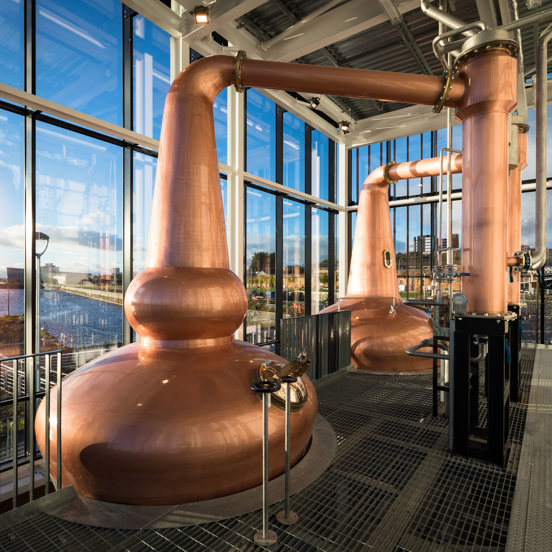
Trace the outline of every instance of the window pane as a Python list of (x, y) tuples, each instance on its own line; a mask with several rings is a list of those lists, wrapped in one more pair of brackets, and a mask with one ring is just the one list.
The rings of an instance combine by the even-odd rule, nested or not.
[[(38, 122), (37, 127), (37, 199), (36, 230), (50, 237), (41, 260), (40, 325), (42, 329), (42, 349), (62, 347), (80, 348), (120, 344), (122, 332), (122, 153), (119, 147)], [(46, 245), (43, 241), (37, 248)]]
[[(394, 141), (396, 145), (395, 161), (398, 163), (402, 163), (408, 161), (408, 153), (407, 138), (401, 138)], [(404, 179), (400, 179), (394, 186), (394, 194), (396, 198), (406, 197), (408, 193), (408, 180)]]
[(329, 305), (328, 301), (329, 269), (328, 228), (329, 213), (322, 210), (313, 208), (312, 213), (312, 290), (311, 313), (315, 314)]
[(133, 23), (134, 90), (134, 131), (159, 140), (165, 98), (170, 86), (170, 35), (140, 15), (135, 15)]
[(402, 297), (406, 297), (407, 285), (407, 257), (406, 253), (407, 249), (407, 207), (399, 207), (391, 210), (391, 220), (394, 227), (394, 239), (396, 258), (397, 273), (399, 290)]
[(23, 170), (24, 162), (23, 117), (0, 110), (0, 196), (2, 200), (0, 204), (0, 354), (6, 357), (23, 354), (23, 322), (24, 318), (23, 291), (24, 247), (24, 193)]
[(246, 228), (246, 288), (248, 296), (248, 308), (246, 320), (246, 341), (254, 343), (260, 343), (275, 339), (276, 332), (275, 305), (275, 253), (276, 247), (275, 199), (273, 195), (248, 187), (246, 195), (246, 211), (247, 215)]
[[(422, 159), (422, 135), (420, 134), (409, 137), (409, 141), (408, 161), (416, 161)], [(413, 178), (408, 180), (408, 192), (410, 196), (417, 196), (421, 194), (423, 187), (423, 183), (422, 178)]]
[(24, 4), (21, 0), (4, 0), (0, 12), (0, 80), (5, 84), (22, 89), (24, 85)]
[(150, 223), (157, 159), (149, 155), (135, 152), (133, 162), (134, 171), (133, 194), (133, 276), (145, 269)]
[(52, 0), (37, 0), (36, 30), (37, 52), (36, 68), (37, 76), (37, 95), (118, 125), (122, 125), (122, 6), (119, 0), (103, 0), (99, 2), (90, 2), (83, 0), (75, 0), (69, 3)]
[(303, 122), (291, 113), (287, 112), (283, 114), (283, 184), (291, 188), (301, 191), (305, 191), (305, 184), (304, 180), (305, 170), (305, 146), (304, 142), (305, 132), (305, 126)]
[(250, 173), (275, 182), (275, 104), (254, 89), (247, 90), (247, 117), (246, 124), (247, 165), (246, 170)]
[(217, 150), (218, 160), (220, 163), (227, 164), (227, 129), (228, 125), (227, 118), (227, 99), (228, 91), (225, 89), (219, 93), (214, 102), (214, 113), (215, 131)]
[(317, 130), (313, 130), (312, 135), (312, 195), (324, 199), (328, 199), (328, 179), (329, 157), (329, 138)]
[(285, 199), (283, 203), (283, 317), (299, 316), (305, 314), (304, 294), (305, 288), (305, 257), (304, 253), (305, 241), (305, 230), (304, 205)]
[(424, 246), (423, 236), (421, 236), (421, 206), (418, 205), (409, 207), (409, 250), (408, 254), (409, 282), (409, 292), (411, 297), (415, 297), (420, 295), (420, 270), (421, 252)]

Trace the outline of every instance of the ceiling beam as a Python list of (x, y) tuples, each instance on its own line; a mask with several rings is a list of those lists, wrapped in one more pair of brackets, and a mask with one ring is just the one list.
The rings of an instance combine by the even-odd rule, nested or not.
[[(266, 50), (266, 59), (274, 61), (290, 61), (301, 57), (307, 54), (371, 28), (388, 20), (387, 16), (376, 2), (366, 2), (366, 0), (352, 0), (324, 13), (311, 21), (306, 29), (298, 29), (299, 33), (273, 42)], [(419, 0), (405, 0), (397, 6), (398, 12), (402, 14), (419, 7)]]
[(404, 44), (411, 53), (422, 73), (430, 75), (433, 74), (431, 68), (410, 30), (404, 21), (401, 14), (397, 8), (393, 0), (377, 0), (381, 7), (387, 15), (391, 23), (398, 31)]
[(199, 0), (179, 0), (179, 3), (185, 7), (190, 13), (183, 14), (182, 21), (182, 31), (183, 39), (189, 42), (195, 41), (207, 36), (214, 31), (218, 32), (221, 27), (227, 23), (233, 21), (264, 4), (268, 0), (226, 0), (213, 4), (209, 12), (209, 23), (202, 25), (196, 24), (191, 14), (195, 5)]
[(498, 26), (497, 14), (495, 10), (494, 3), (490, 0), (476, 0), (476, 4), (479, 15), (479, 19), (485, 23), (491, 28), (494, 28)]
[(162, 29), (169, 33), (173, 37), (178, 39), (181, 35), (181, 18), (180, 16), (157, 0), (119, 0), (123, 3)]

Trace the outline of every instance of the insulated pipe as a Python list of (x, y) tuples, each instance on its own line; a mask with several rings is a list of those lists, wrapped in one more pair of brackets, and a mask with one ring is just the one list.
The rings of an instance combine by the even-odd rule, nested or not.
[[(521, 247), (521, 189), (522, 179), (521, 174), (527, 163), (528, 137), (526, 133), (528, 129), (526, 125), (518, 124), (517, 129), (513, 132), (518, 132), (517, 165), (511, 169), (508, 178), (507, 211), (507, 218), (508, 222), (507, 231), (507, 252), (512, 253), (520, 251)], [(512, 271), (512, 280), (507, 283), (508, 304), (519, 304), (521, 300), (520, 291), (520, 270)], [(515, 257), (513, 266), (519, 266), (519, 260)]]
[(506, 228), (507, 218), (505, 197), (507, 193), (509, 116), (515, 107), (517, 95), (517, 61), (506, 48), (498, 47), (486, 49), (483, 42), (478, 55), (467, 55), (458, 65), (458, 75), (470, 84), (455, 116), (463, 123), (463, 180), (462, 255), (463, 271), (471, 274), (463, 280), (463, 290), (468, 298), (468, 312), (483, 314), (502, 314), (507, 311), (506, 294), (507, 267)]
[[(388, 192), (389, 181), (439, 175), (441, 170), (440, 157), (423, 160), (379, 167), (370, 173), (364, 183), (360, 193), (354, 242), (351, 257), (347, 296), (383, 296), (394, 297), (397, 302), (402, 302), (398, 289), (395, 261), (389, 269), (382, 264), (382, 249), (389, 249), (394, 262), (395, 256), (391, 227), (381, 223), (382, 214), (389, 211)], [(462, 156), (457, 154), (450, 157), (450, 169), (453, 174), (462, 172)]]
[(546, 156), (547, 142), (547, 64), (548, 58), (547, 51), (548, 43), (552, 35), (552, 23), (540, 34), (537, 52), (537, 86), (536, 109), (536, 140), (537, 144), (536, 159), (536, 171), (535, 240), (536, 250), (532, 257), (531, 269), (539, 269), (546, 263), (546, 206), (547, 160)]
[[(452, 29), (457, 29), (466, 26), (466, 23), (452, 15), (441, 10), (435, 7), (429, 2), (422, 0), (420, 5), (423, 13), (424, 13), (433, 19), (443, 24)], [(476, 34), (476, 32), (471, 30), (467, 30), (462, 33), (466, 36), (472, 36)]]

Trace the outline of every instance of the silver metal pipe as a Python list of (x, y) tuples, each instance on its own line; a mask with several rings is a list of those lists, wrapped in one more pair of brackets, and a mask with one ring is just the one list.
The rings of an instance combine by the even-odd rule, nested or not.
[(61, 441), (62, 419), (61, 420), (62, 410), (62, 384), (61, 386), (62, 378), (62, 372), (61, 368), (62, 364), (62, 356), (61, 352), (57, 352), (57, 372), (56, 376), (57, 386), (57, 423), (56, 434), (57, 438), (56, 443), (56, 463), (57, 467), (56, 480), (56, 489), (59, 490), (62, 488), (62, 460), (61, 456), (62, 452)]
[(296, 377), (289, 375), (280, 378), (280, 382), (286, 386), (285, 409), (285, 505), (284, 510), (280, 511), (276, 516), (277, 520), (284, 525), (294, 525), (298, 520), (298, 516), (295, 512), (290, 510), (290, 439), (291, 433), (290, 429), (291, 413), (291, 402), (290, 398), (291, 394), (291, 384), (297, 380)]
[(552, 9), (547, 9), (525, 17), (516, 21), (512, 21), (496, 28), (499, 29), (509, 31), (517, 29), (535, 23), (541, 22), (549, 18), (552, 18)]
[(547, 141), (547, 62), (548, 56), (547, 51), (548, 43), (552, 35), (552, 23), (540, 35), (537, 53), (536, 118), (536, 203), (535, 226), (535, 240), (536, 250), (532, 257), (531, 268), (536, 269), (540, 268), (546, 263), (546, 204), (547, 161), (546, 157)]
[[(466, 23), (450, 14), (440, 10), (432, 5), (431, 3), (424, 0), (421, 0), (420, 4), (422, 12), (439, 22), (442, 23), (452, 29), (457, 29), (466, 26)], [(467, 30), (462, 33), (467, 36), (472, 36), (476, 34), (475, 31)]]
[[(451, 149), (453, 148), (445, 147), (440, 150), (440, 164), (439, 187), (439, 195), (438, 199), (439, 207), (439, 229), (437, 249), (437, 265), (441, 264), (441, 259), (440, 252), (442, 241), (442, 208), (443, 186), (443, 168), (444, 152), (455, 153), (462, 153), (461, 150)], [(449, 185), (447, 192), (447, 200), (450, 204), (449, 208), (449, 212), (452, 213), (452, 203), (453, 195)], [(449, 154), (448, 159), (448, 172), (450, 176), (451, 167), (450, 164), (451, 157)], [(446, 246), (449, 247), (450, 243), (449, 241)]]
[(51, 356), (46, 354), (45, 359), (45, 385), (44, 383), (45, 391), (45, 434), (47, 437), (45, 440), (45, 451), (44, 455), (45, 467), (45, 494), (49, 494), (50, 464), (50, 406), (50, 364)]
[(17, 433), (18, 423), (18, 399), (19, 389), (18, 366), (18, 360), (12, 360), (12, 407), (13, 411), (12, 420), (12, 460), (13, 490), (12, 502), (13, 508), (17, 508), (18, 488), (18, 467), (17, 448), (18, 437)]
[(27, 414), (25, 422), (25, 429), (27, 436), (27, 440), (29, 459), (29, 500), (34, 501), (34, 483), (35, 461), (36, 448), (35, 447), (34, 421), (35, 409), (35, 384), (36, 364), (40, 357), (34, 355), (26, 359), (26, 389), (29, 399), (27, 407)]
[(263, 508), (262, 531), (263, 540), (264, 539), (268, 538), (268, 510), (269, 506), (268, 497), (268, 481), (269, 477), (268, 468), (268, 405), (270, 398), (267, 393), (264, 393), (262, 398), (263, 408), (263, 456), (262, 460), (263, 474), (263, 481), (262, 485), (263, 497)]

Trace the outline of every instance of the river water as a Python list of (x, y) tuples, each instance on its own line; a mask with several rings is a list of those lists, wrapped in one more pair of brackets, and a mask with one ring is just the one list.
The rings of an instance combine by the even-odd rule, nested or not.
[[(115, 344), (122, 341), (122, 306), (117, 305), (57, 290), (41, 289), (40, 296), (41, 326), (47, 332), (67, 347), (78, 348)], [(0, 316), (8, 315), (8, 301), (9, 301), (9, 315), (21, 315), (24, 310), (22, 289), (0, 289)]]

